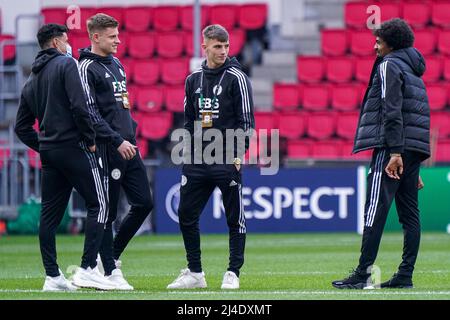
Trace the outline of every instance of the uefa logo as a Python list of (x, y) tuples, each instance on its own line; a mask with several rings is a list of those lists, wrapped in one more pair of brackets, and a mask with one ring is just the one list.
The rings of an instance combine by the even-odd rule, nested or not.
[(171, 187), (167, 193), (166, 197), (165, 202), (166, 211), (170, 218), (177, 223), (179, 223), (178, 213), (178, 209), (180, 201), (180, 183), (177, 183)]

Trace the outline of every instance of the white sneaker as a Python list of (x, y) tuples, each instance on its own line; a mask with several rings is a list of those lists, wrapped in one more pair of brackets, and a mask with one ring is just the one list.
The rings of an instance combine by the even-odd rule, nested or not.
[(187, 289), (202, 288), (206, 288), (207, 285), (204, 272), (198, 273), (191, 272), (188, 268), (181, 270), (180, 274), (172, 283), (167, 286), (167, 289)]
[(116, 268), (112, 271), (111, 275), (106, 277), (109, 280), (113, 283), (115, 284), (117, 290), (134, 290), (133, 286), (130, 285), (124, 277), (122, 272), (121, 270)]
[[(102, 261), (99, 253), (96, 260), (98, 269), (100, 273), (103, 274), (105, 273)], [(118, 269), (120, 269), (122, 264), (121, 260), (114, 260), (115, 264), (115, 267)]]
[(61, 270), (59, 270), (60, 274), (59, 276), (55, 277), (46, 276), (42, 291), (73, 291), (77, 290), (77, 287), (71, 284), (71, 282), (64, 277), (64, 275)]
[(115, 290), (116, 288), (115, 284), (103, 276), (98, 269), (98, 266), (93, 269), (89, 267), (86, 269), (79, 267), (75, 273), (72, 278), (72, 283), (78, 287), (99, 289), (100, 290)]
[(239, 279), (235, 273), (231, 271), (227, 271), (224, 275), (222, 283), (221, 289), (239, 289)]

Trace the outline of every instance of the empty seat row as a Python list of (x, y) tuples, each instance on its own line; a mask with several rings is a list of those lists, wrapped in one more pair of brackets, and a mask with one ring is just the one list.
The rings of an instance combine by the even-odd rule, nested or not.
[[(392, 1), (350, 1), (345, 4), (344, 13), (345, 24), (349, 27), (361, 29), (367, 27), (368, 17), (379, 11), (382, 22), (397, 17), (405, 19), (410, 24), (415, 27), (423, 27), (431, 24), (446, 28), (450, 28), (450, 1), (437, 0), (433, 1), (422, 1), (417, 0), (413, 1), (404, 1), (400, 2)], [(375, 5), (379, 8), (370, 7)]]
[[(102, 7), (98, 8), (88, 7), (82, 7), (80, 11), (81, 15), (81, 24), (73, 31), (78, 32), (86, 32), (86, 25), (85, 21), (91, 16), (101, 12), (113, 16), (126, 31), (137, 32), (145, 31), (153, 29), (160, 31), (172, 31), (176, 30), (180, 27), (185, 30), (193, 30), (193, 6), (135, 6), (133, 7)], [(202, 28), (208, 24), (220, 24), (228, 29), (232, 29), (238, 26), (246, 30), (250, 30), (259, 29), (265, 26), (267, 18), (267, 4), (245, 4), (243, 5), (219, 5), (205, 6), (204, 4), (201, 8), (202, 20)], [(65, 24), (73, 12), (66, 13), (66, 8), (44, 8), (41, 12), (44, 17), (45, 23), (53, 22), (54, 23)]]
[(129, 98), (132, 105), (134, 107), (139, 111), (146, 112), (160, 112), (164, 106), (166, 110), (174, 112), (184, 112), (184, 96), (185, 94), (184, 85), (168, 86), (136, 86), (130, 85), (126, 88), (129, 94)]
[[(358, 83), (336, 84), (321, 83), (319, 84), (295, 84), (275, 83), (273, 89), (273, 105), (275, 109), (286, 110), (295, 110), (300, 106), (306, 110), (310, 110), (314, 111), (321, 110), (326, 110), (330, 107), (334, 109), (343, 111), (356, 109), (362, 103), (367, 87)], [(445, 82), (439, 82), (435, 83), (426, 83), (426, 87), (431, 110), (442, 110), (450, 105), (450, 85)]]
[[(321, 32), (321, 49), (323, 55), (332, 56), (342, 56), (350, 53), (359, 56), (374, 56), (375, 37), (369, 29), (359, 30), (331, 29), (326, 29)], [(430, 29), (416, 30), (414, 31), (415, 37), (414, 45), (422, 54), (427, 55), (435, 53), (437, 51), (443, 54), (450, 55), (450, 30), (442, 30), (434, 28), (428, 28)]]
[[(189, 31), (169, 31), (167, 32), (119, 32), (120, 43), (116, 56), (121, 59), (127, 55), (133, 58), (137, 58), (141, 59), (154, 57), (155, 52), (159, 57), (168, 58), (180, 57), (185, 54), (188, 56), (194, 56), (193, 32)], [(230, 47), (229, 56), (236, 56), (242, 49), (246, 40), (246, 32), (242, 29), (229, 29), (230, 41)], [(90, 41), (87, 34), (76, 33), (70, 32), (69, 37), (69, 41), (73, 48), (73, 53), (74, 57), (79, 58), (78, 49), (84, 48), (90, 46)], [(202, 39), (198, 39), (198, 43), (202, 44)]]

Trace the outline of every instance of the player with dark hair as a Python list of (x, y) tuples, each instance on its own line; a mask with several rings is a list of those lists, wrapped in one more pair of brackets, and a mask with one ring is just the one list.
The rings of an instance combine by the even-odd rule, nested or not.
[[(85, 276), (82, 285), (105, 290), (114, 289), (113, 285), (98, 272), (96, 265), (96, 258), (101, 242), (108, 211), (105, 191), (101, 182), (100, 165), (101, 161), (96, 154), (95, 133), (88, 109), (76, 61), (70, 55), (71, 51), (65, 26), (54, 24), (47, 24), (40, 28), (37, 37), (41, 50), (32, 66), (32, 72), (22, 91), (15, 127), (16, 134), (22, 142), (39, 153), (42, 161), (42, 205), (39, 229), (40, 248), (46, 275), (43, 291), (60, 291), (77, 289), (64, 276), (56, 261), (56, 249), (55, 238), (56, 230), (64, 215), (73, 187), (77, 190), (86, 201), (87, 215), (84, 249), (80, 268)], [(39, 134), (32, 128), (37, 117), (39, 124)]]
[(424, 186), (419, 175), (420, 163), (430, 156), (430, 110), (425, 86), (421, 77), (425, 70), (425, 61), (420, 52), (413, 48), (414, 36), (412, 31), (405, 21), (397, 18), (386, 22), (373, 32), (376, 37), (375, 49), (378, 57), (373, 67), (370, 81), (364, 98), (355, 139), (353, 152), (374, 149), (367, 180), (368, 186), (365, 208), (361, 253), (358, 266), (347, 278), (333, 282), (332, 285), (337, 288), (351, 288), (360, 289), (371, 286), (371, 269), (377, 256), (382, 234), (390, 207), (395, 197), (397, 212), (404, 231), (404, 242), (402, 260), (397, 273), (389, 280), (381, 284), (382, 288), (413, 288), (412, 276), (418, 252), (421, 235), (418, 202), (418, 190)]
[[(244, 261), (244, 254), (246, 234), (246, 227), (242, 201), (241, 161), (246, 148), (248, 148), (248, 139), (237, 145), (229, 160), (225, 153), (216, 155), (226, 162), (212, 164), (204, 159), (196, 159), (196, 150), (184, 150), (192, 156), (183, 166), (180, 193), (180, 202), (178, 212), (180, 229), (183, 235), (189, 268), (182, 270), (178, 278), (168, 285), (168, 289), (204, 288), (207, 286), (201, 263), (199, 220), (202, 211), (214, 189), (218, 186), (222, 192), (229, 233), (229, 246), (230, 252), (228, 269), (224, 275), (221, 289), (239, 289), (239, 273)], [(251, 84), (247, 76), (243, 73), (237, 59), (228, 57), (230, 44), (228, 33), (221, 25), (210, 25), (203, 30), (204, 41), (202, 46), (207, 56), (201, 68), (187, 77), (185, 85), (185, 128), (195, 140), (194, 131), (198, 130), (207, 135), (209, 129), (219, 130), (224, 138), (226, 129), (239, 130), (244, 133), (251, 133), (254, 127), (253, 105)], [(208, 143), (204, 143), (202, 150), (208, 148)]]
[[(131, 116), (126, 79), (124, 68), (118, 59), (114, 56), (120, 43), (117, 19), (105, 14), (99, 13), (88, 19), (87, 26), (92, 47), (80, 50), (80, 70), (85, 86), (89, 106), (98, 111), (98, 122), (94, 125), (97, 135), (97, 139), (100, 152), (105, 160), (105, 184), (108, 190), (109, 197), (110, 211), (100, 252), (101, 260), (105, 275), (110, 280), (115, 283), (117, 289), (126, 290), (134, 290), (125, 279), (121, 271), (119, 258), (127, 245), (149, 214), (153, 207), (150, 188), (145, 167), (136, 146), (136, 123)], [(122, 187), (132, 208), (122, 222), (117, 235), (113, 238), (112, 224), (116, 218), (120, 191)]]

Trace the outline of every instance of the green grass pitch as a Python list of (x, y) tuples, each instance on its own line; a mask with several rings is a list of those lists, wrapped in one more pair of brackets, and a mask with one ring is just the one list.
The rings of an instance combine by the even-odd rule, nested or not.
[[(443, 233), (427, 233), (423, 234), (414, 280), (415, 289), (406, 290), (339, 290), (331, 287), (331, 281), (345, 277), (351, 268), (356, 266), (359, 253), (361, 237), (356, 234), (333, 233), (329, 234), (247, 234), (246, 258), (241, 277), (241, 289), (237, 291), (224, 291), (220, 289), (221, 280), (228, 261), (228, 237), (224, 235), (202, 235), (202, 247), (203, 267), (208, 285), (208, 289), (174, 291), (166, 290), (167, 284), (171, 282), (186, 265), (183, 245), (181, 236), (154, 235), (135, 237), (121, 258), (123, 263), (122, 269), (127, 279), (136, 289), (132, 292), (103, 292), (91, 290), (81, 290), (70, 293), (41, 293), (44, 277), (44, 273), (41, 261), (37, 236), (14, 236), (0, 238), (0, 299), (146, 299), (179, 300), (194, 299), (198, 300), (213, 299), (261, 299), (265, 300), (286, 299), (390, 299), (450, 299), (450, 235)], [(386, 233), (383, 238), (377, 262), (381, 270), (382, 281), (388, 279), (395, 271), (400, 261), (402, 245), (402, 233)], [(57, 236), (57, 243), (59, 265), (66, 275), (71, 266), (79, 264), (83, 241), (83, 236)]]

